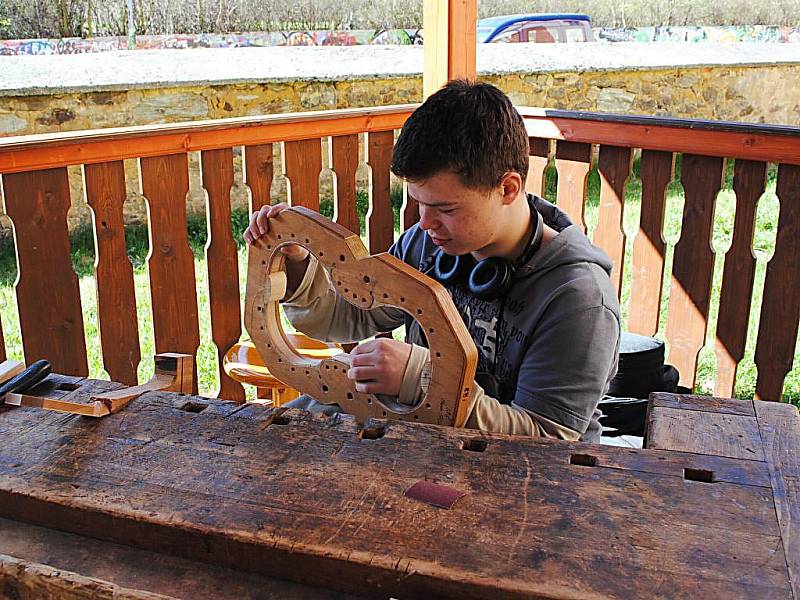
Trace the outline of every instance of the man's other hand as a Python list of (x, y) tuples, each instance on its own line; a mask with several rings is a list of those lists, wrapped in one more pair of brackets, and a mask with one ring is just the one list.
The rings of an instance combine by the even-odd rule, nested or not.
[[(248, 244), (253, 244), (269, 231), (269, 220), (275, 217), (285, 210), (289, 208), (286, 203), (281, 203), (271, 206), (262, 206), (260, 210), (253, 213), (251, 216), (249, 225), (243, 233), (243, 237)], [(289, 260), (297, 262), (305, 260), (309, 253), (307, 249), (297, 244), (288, 244), (281, 247), (281, 251)]]
[(356, 381), (356, 391), (364, 393), (399, 396), (403, 376), (412, 350), (412, 345), (396, 340), (383, 338), (379, 338), (360, 344), (351, 351), (351, 367), (347, 373), (349, 378)]

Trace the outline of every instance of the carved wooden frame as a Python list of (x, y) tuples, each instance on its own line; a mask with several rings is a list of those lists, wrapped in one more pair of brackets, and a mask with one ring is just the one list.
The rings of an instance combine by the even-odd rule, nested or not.
[[(387, 252), (371, 256), (358, 235), (306, 208), (292, 207), (270, 220), (270, 231), (255, 244), (250, 246), (245, 311), (245, 326), (270, 373), (283, 382), (325, 404), (337, 403), (345, 411), (362, 420), (370, 417), (398, 419), (460, 427), (465, 424), (477, 363), (477, 349), (447, 290), (440, 284)], [(418, 405), (410, 407), (389, 398), (355, 391), (355, 382), (347, 378), (351, 356), (342, 354), (322, 360), (303, 357), (297, 353), (287, 339), (280, 320), (279, 303), (286, 291), (285, 259), (279, 248), (289, 243), (298, 243), (312, 252), (329, 274), (333, 284), (341, 296), (357, 307), (364, 309), (392, 306), (405, 310), (419, 322), (428, 340), (431, 356), (431, 381), (426, 395)]]

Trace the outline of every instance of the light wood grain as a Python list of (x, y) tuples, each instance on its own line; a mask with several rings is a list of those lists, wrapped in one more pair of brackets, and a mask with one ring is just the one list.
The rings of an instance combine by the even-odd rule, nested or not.
[[(371, 256), (357, 235), (307, 209), (297, 208), (283, 212), (271, 222), (270, 230), (257, 244), (250, 247), (245, 313), (245, 326), (271, 374), (291, 387), (312, 396), (323, 404), (338, 403), (342, 409), (363, 419), (370, 417), (386, 417), (459, 426), (464, 425), (477, 362), (477, 350), (458, 312), (445, 288), (395, 257), (385, 253)], [(355, 382), (346, 377), (349, 355), (344, 354), (320, 361), (302, 357), (293, 350), (280, 323), (278, 302), (284, 295), (286, 282), (280, 245), (295, 241), (310, 249), (328, 271), (337, 292), (350, 303), (362, 309), (396, 305), (411, 314), (422, 326), (430, 343), (432, 366), (430, 387), (426, 396), (419, 406), (411, 408), (392, 400), (355, 391)]]

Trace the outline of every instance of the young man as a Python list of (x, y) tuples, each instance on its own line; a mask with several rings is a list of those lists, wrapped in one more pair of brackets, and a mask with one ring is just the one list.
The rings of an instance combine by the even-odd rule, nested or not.
[[(447, 287), (479, 350), (478, 371), (467, 426), (481, 430), (576, 440), (599, 441), (598, 404), (616, 371), (620, 333), (618, 302), (608, 276), (611, 268), (610, 260), (555, 206), (523, 191), (528, 167), (528, 139), (522, 119), (502, 92), (489, 84), (453, 81), (425, 101), (405, 123), (393, 152), (392, 171), (407, 182), (409, 195), (419, 203), (420, 221), (402, 234), (389, 251), (405, 262), (438, 279)], [(289, 285), (283, 308), (295, 327), (313, 337), (333, 341), (357, 341), (406, 324), (406, 342), (382, 338), (360, 344), (352, 353), (352, 366), (348, 373), (359, 391), (397, 396), (400, 402), (413, 405), (423, 397), (430, 361), (424, 334), (414, 320), (399, 308), (362, 311), (338, 296), (318, 262), (299, 246), (285, 247)], [(253, 216), (244, 237), (251, 243), (268, 230), (269, 220), (287, 207), (282, 204), (263, 208)]]

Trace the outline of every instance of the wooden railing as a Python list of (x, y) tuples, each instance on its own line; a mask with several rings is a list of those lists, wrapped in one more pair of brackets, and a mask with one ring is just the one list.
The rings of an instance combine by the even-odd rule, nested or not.
[[(127, 259), (122, 207), (127, 195), (123, 159), (138, 158), (141, 190), (146, 200), (151, 247), (148, 260), (155, 352), (196, 353), (200, 342), (194, 263), (187, 236), (186, 196), (189, 191), (188, 152), (199, 151), (202, 180), (208, 199), (209, 242), (206, 248), (212, 338), (217, 351), (221, 398), (244, 400), (244, 389), (222, 371), (222, 355), (242, 334), (237, 250), (231, 231), (231, 192), (234, 170), (233, 147), (243, 146), (244, 180), (251, 193), (251, 211), (269, 202), (273, 175), (273, 143), (282, 142), (283, 171), (287, 179), (291, 203), (319, 209), (319, 179), (322, 168), (322, 138), (330, 138), (331, 167), (336, 174), (337, 222), (358, 232), (359, 220), (356, 211), (356, 170), (359, 164), (359, 134), (366, 134), (366, 154), (371, 173), (370, 196), (371, 210), (367, 220), (370, 251), (376, 253), (387, 249), (394, 239), (389, 168), (395, 130), (400, 128), (414, 106), (403, 106), (274, 116), (0, 139), (0, 161), (6, 213), (14, 225), (19, 274), (16, 293), (25, 359), (48, 358), (56, 372), (81, 376), (88, 375), (86, 338), (77, 276), (72, 268), (66, 216), (71, 204), (67, 166), (83, 165), (85, 199), (93, 209), (97, 259), (96, 280), (103, 367), (113, 380), (134, 385), (141, 356), (132, 265)], [(6, 359), (5, 345), (0, 343), (0, 359)]]
[[(243, 389), (223, 373), (221, 356), (242, 334), (237, 250), (231, 232), (231, 190), (234, 178), (233, 148), (243, 147), (244, 181), (252, 193), (251, 210), (269, 202), (273, 175), (273, 143), (282, 142), (282, 169), (288, 179), (289, 201), (318, 209), (323, 146), (328, 146), (335, 178), (337, 221), (357, 232), (356, 181), (360, 142), (371, 172), (370, 207), (367, 224), (370, 252), (384, 251), (393, 241), (389, 165), (394, 133), (415, 107), (400, 106), (101, 130), (0, 139), (0, 159), (5, 211), (14, 224), (19, 276), (16, 292), (25, 358), (48, 358), (57, 372), (87, 376), (87, 343), (77, 278), (70, 261), (66, 215), (70, 205), (67, 166), (82, 165), (86, 200), (93, 210), (97, 257), (96, 282), (103, 366), (113, 380), (134, 384), (141, 356), (132, 267), (126, 256), (122, 208), (127, 194), (123, 159), (139, 158), (141, 190), (147, 202), (151, 247), (148, 259), (155, 351), (196, 353), (200, 340), (194, 265), (187, 238), (186, 197), (189, 190), (188, 152), (199, 151), (202, 185), (207, 194), (208, 235), (207, 259), (211, 330), (218, 357), (220, 397), (243, 400)], [(627, 329), (653, 335), (658, 329), (666, 253), (663, 231), (666, 191), (678, 153), (682, 156), (680, 177), (685, 195), (683, 226), (674, 251), (666, 332), (670, 361), (680, 369), (683, 385), (694, 386), (699, 349), (705, 344), (714, 262), (711, 240), (715, 198), (721, 186), (726, 159), (735, 159), (736, 213), (732, 245), (725, 257), (716, 331), (717, 376), (715, 394), (733, 396), (736, 368), (744, 355), (755, 269), (752, 247), (756, 203), (764, 191), (767, 163), (778, 163), (777, 192), (781, 206), (775, 252), (767, 267), (755, 358), (758, 369), (757, 397), (779, 400), (786, 374), (792, 368), (800, 310), (800, 128), (601, 115), (521, 108), (530, 135), (531, 167), (527, 189), (544, 194), (546, 170), (554, 166), (559, 176), (555, 201), (586, 231), (587, 180), (595, 158), (601, 182), (599, 219), (592, 238), (614, 261), (613, 283), (620, 293), (625, 270), (632, 270)], [(630, 260), (625, 259), (626, 236), (622, 226), (624, 194), (635, 151), (641, 150), (641, 217)], [(402, 226), (413, 224), (418, 215), (410, 198), (403, 212)], [(6, 356), (0, 323), (0, 360)]]
[[(663, 233), (667, 184), (672, 180), (676, 154), (682, 154), (680, 178), (685, 199), (680, 237), (674, 249), (666, 332), (670, 362), (678, 368), (683, 386), (694, 388), (698, 355), (706, 340), (715, 259), (711, 239), (716, 197), (722, 185), (726, 159), (734, 159), (735, 220), (731, 247), (725, 256), (717, 320), (715, 347), (717, 373), (714, 394), (726, 397), (733, 395), (737, 367), (744, 356), (756, 265), (752, 249), (757, 201), (765, 191), (767, 163), (778, 163), (776, 193), (781, 204), (774, 255), (768, 265), (764, 283), (755, 356), (757, 368), (756, 398), (780, 400), (785, 377), (792, 368), (800, 318), (800, 128), (645, 117), (594, 114), (538, 109), (521, 109), (530, 136), (531, 168), (528, 189), (542, 193), (552, 139), (558, 179), (558, 205), (585, 229), (586, 184), (594, 148), (599, 145), (597, 165), (601, 183), (599, 220), (592, 240), (610, 256), (614, 264), (613, 282), (619, 293), (624, 268), (633, 269), (627, 330), (652, 336), (658, 328), (666, 250)], [(641, 215), (630, 264), (624, 261), (626, 239), (622, 221), (625, 185), (630, 175), (634, 148), (641, 151), (640, 175), (642, 188)]]

